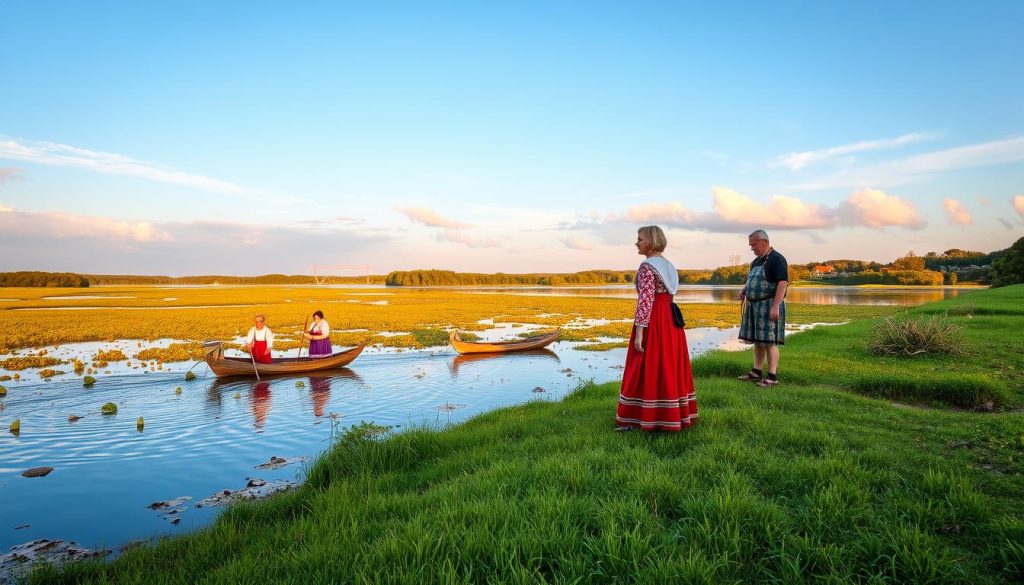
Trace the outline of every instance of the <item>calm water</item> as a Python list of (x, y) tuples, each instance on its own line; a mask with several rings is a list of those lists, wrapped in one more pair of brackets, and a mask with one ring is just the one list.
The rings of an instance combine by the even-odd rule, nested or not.
[[(2, 383), (9, 389), (0, 419), (0, 551), (37, 538), (72, 540), (88, 547), (116, 548), (135, 539), (192, 530), (208, 524), (221, 508), (187, 508), (177, 526), (146, 507), (153, 502), (191, 495), (190, 505), (221, 490), (244, 488), (248, 478), (301, 479), (305, 466), (299, 463), (268, 472), (254, 468), (272, 457), (316, 456), (330, 445), (333, 421), (344, 427), (365, 420), (402, 429), (411, 425), (444, 426), (501, 406), (536, 400), (559, 400), (582, 380), (608, 381), (620, 377), (625, 351), (589, 352), (573, 350), (570, 343), (560, 342), (541, 352), (495, 356), (458, 356), (449, 350), (363, 353), (350, 367), (322, 376), (278, 377), (259, 383), (247, 380), (225, 381), (202, 376), (206, 365), (197, 366), (198, 379), (186, 382), (182, 374), (190, 364), (173, 364), (172, 371), (141, 373), (126, 370), (102, 376), (92, 389), (83, 388), (81, 378), (70, 373), (41, 383), (34, 374), (21, 373), (32, 381)], [(709, 328), (687, 331), (694, 354), (735, 343), (735, 331)], [(37, 465), (56, 468), (47, 477), (25, 478), (20, 473)], [(98, 414), (105, 402), (115, 402), (120, 410), (113, 417)], [(21, 434), (15, 437), (6, 430), (13, 419), (21, 419)], [(137, 431), (136, 418), (145, 417), (144, 431)], [(91, 343), (85, 353), (95, 353), (96, 345)], [(84, 418), (69, 423), (72, 413)], [(58, 351), (74, 351), (73, 343)]]
[[(971, 290), (953, 287), (922, 288), (918, 287), (897, 287), (869, 288), (846, 286), (822, 286), (818, 287), (793, 287), (788, 290), (786, 300), (793, 303), (891, 305), (913, 306), (956, 297)], [(621, 298), (635, 298), (635, 290), (632, 284), (613, 286), (575, 287), (477, 287), (466, 291), (473, 294), (500, 294), (574, 296)], [(741, 286), (682, 285), (675, 296), (676, 303), (709, 303), (735, 301)]]

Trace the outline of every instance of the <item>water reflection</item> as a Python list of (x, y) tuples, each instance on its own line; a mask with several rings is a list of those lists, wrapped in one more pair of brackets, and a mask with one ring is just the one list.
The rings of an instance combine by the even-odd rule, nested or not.
[(309, 379), (310, 390), (313, 403), (313, 408), (314, 416), (319, 417), (323, 417), (325, 407), (329, 401), (331, 388), (331, 378), (327, 377), (315, 377), (311, 376)]
[(496, 365), (499, 360), (505, 365), (522, 367), (526, 365), (525, 361), (536, 359), (545, 360), (550, 360), (556, 363), (560, 362), (558, 355), (549, 348), (507, 353), (460, 354), (453, 358), (449, 367), (452, 379), (458, 377), (460, 368), (468, 364), (484, 362), (491, 362), (491, 365)]
[[(897, 287), (889, 286), (874, 288), (847, 286), (799, 286), (788, 289), (787, 301), (793, 303), (822, 304), (854, 304), (914, 306), (930, 302), (953, 298), (970, 290), (952, 287)], [(505, 294), (535, 296), (579, 296), (613, 298), (635, 298), (635, 291), (632, 285), (581, 287), (488, 287), (464, 291), (470, 294)], [(675, 296), (676, 303), (711, 303), (736, 301), (741, 285), (681, 285)]]
[(270, 382), (266, 380), (254, 383), (250, 395), (250, 405), (254, 421), (254, 426), (258, 429), (262, 429), (265, 423), (271, 407), (271, 401)]

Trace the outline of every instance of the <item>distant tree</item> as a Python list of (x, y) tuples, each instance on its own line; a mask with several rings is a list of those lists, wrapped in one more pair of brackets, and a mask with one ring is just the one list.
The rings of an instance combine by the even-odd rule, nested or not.
[(952, 270), (947, 273), (948, 281), (948, 285), (955, 285), (958, 283), (959, 277), (957, 272)]
[(999, 287), (1024, 282), (1024, 236), (1015, 242), (1001, 257), (993, 261), (990, 275), (992, 287)]
[(891, 268), (895, 270), (908, 270), (921, 271), (925, 270), (925, 258), (914, 255), (912, 253), (896, 260), (891, 264)]

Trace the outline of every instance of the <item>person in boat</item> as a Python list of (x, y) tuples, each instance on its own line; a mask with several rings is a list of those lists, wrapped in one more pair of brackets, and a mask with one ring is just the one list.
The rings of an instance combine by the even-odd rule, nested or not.
[(309, 350), (308, 352), (310, 357), (323, 357), (332, 355), (332, 346), (330, 338), (330, 330), (328, 322), (324, 319), (324, 315), (322, 311), (318, 310), (312, 314), (312, 323), (309, 330), (304, 333), (304, 338), (310, 341)]
[[(753, 366), (749, 372), (740, 376), (740, 380), (756, 382), (758, 386), (767, 388), (778, 386), (777, 368), (779, 361), (779, 349), (785, 342), (785, 297), (788, 287), (788, 264), (785, 258), (770, 245), (768, 234), (763, 230), (757, 230), (748, 236), (749, 247), (756, 257), (751, 264), (746, 283), (739, 296), (742, 306), (742, 312), (739, 341), (754, 345)], [(767, 365), (767, 373), (762, 369)]]
[(678, 287), (678, 273), (674, 265), (662, 255), (668, 243), (665, 235), (659, 226), (646, 226), (639, 229), (636, 245), (638, 253), (646, 257), (638, 269), (635, 281), (638, 297), (634, 325), (628, 347), (616, 417), (616, 431), (626, 431), (638, 428), (647, 431), (679, 431), (694, 424), (698, 417), (697, 404), (687, 342), (681, 313), (672, 298)]
[(265, 324), (265, 316), (261, 314), (257, 314), (254, 318), (254, 326), (250, 328), (245, 341), (242, 347), (244, 351), (249, 352), (256, 363), (263, 363), (267, 364), (272, 363), (271, 352), (273, 344), (274, 336), (271, 330)]

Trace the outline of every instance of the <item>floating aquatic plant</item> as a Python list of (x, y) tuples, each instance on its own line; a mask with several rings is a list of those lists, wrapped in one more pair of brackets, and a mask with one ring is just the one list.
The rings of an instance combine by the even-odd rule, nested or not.
[(117, 405), (113, 402), (109, 402), (104, 404), (101, 408), (101, 413), (105, 415), (112, 415), (117, 413), (118, 409)]
[(96, 378), (90, 375), (88, 375), (83, 378), (83, 386), (87, 387), (91, 387), (96, 382)]

